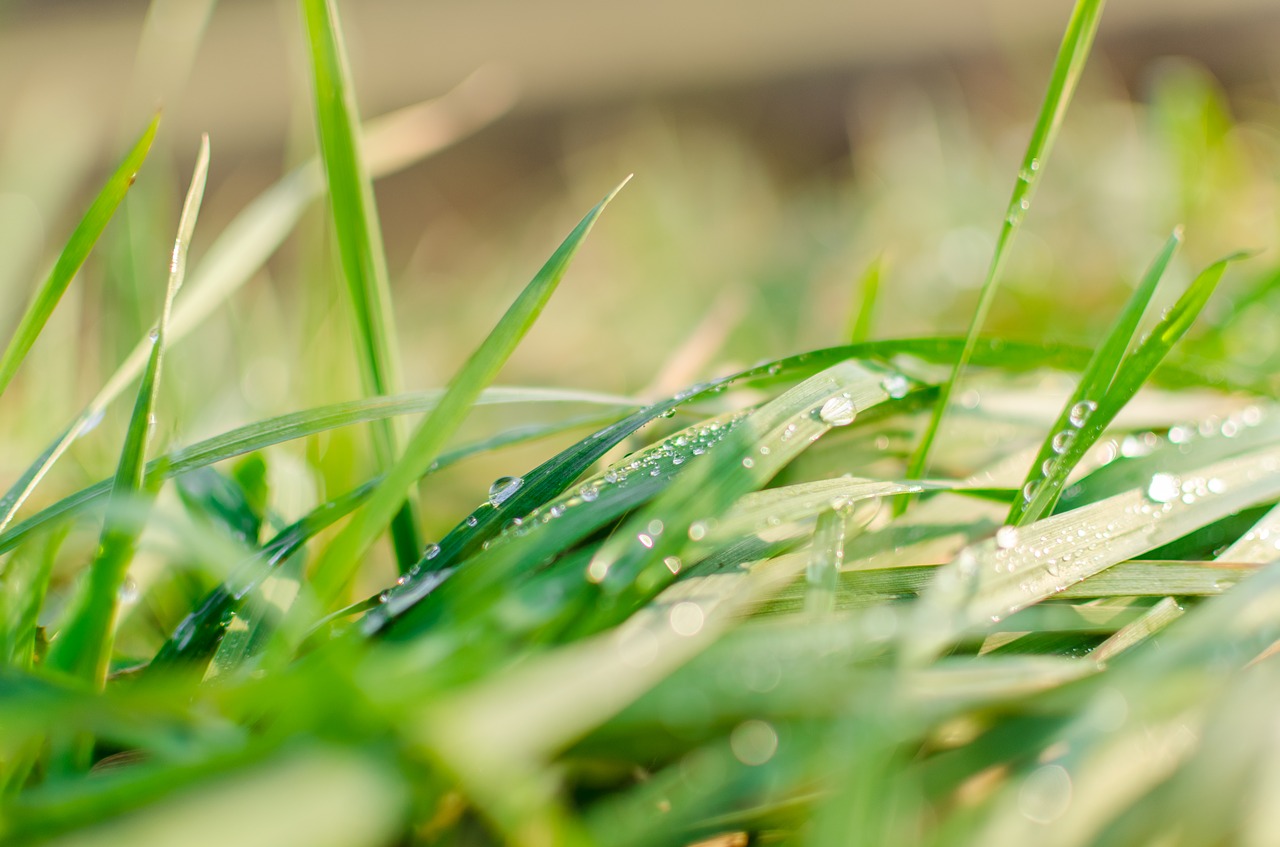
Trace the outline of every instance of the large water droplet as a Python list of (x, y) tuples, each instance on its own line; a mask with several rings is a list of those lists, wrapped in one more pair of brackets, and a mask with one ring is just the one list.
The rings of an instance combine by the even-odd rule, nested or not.
[(1051, 447), (1054, 453), (1061, 455), (1067, 452), (1075, 438), (1075, 433), (1071, 430), (1065, 430), (1055, 434), (1051, 442)]
[(489, 503), (495, 507), (499, 507), (518, 491), (523, 484), (523, 479), (519, 477), (499, 477), (490, 487), (488, 495)]
[(1147, 496), (1156, 503), (1168, 503), (1180, 496), (1180, 482), (1177, 476), (1164, 472), (1153, 474), (1147, 492)]
[(1082, 400), (1072, 406), (1069, 412), (1069, 421), (1071, 425), (1077, 428), (1082, 427), (1088, 419), (1097, 408), (1097, 403), (1090, 400)]
[(439, 544), (431, 543), (424, 548), (423, 557), (425, 560), (429, 560), (433, 559), (439, 555), (441, 551)]
[(1019, 539), (1019, 533), (1017, 528), (1013, 526), (1003, 526), (995, 533), (995, 541), (998, 548), (1007, 549), (1017, 546)]
[(850, 398), (843, 396), (836, 396), (828, 399), (819, 410), (819, 418), (825, 423), (833, 427), (850, 425), (855, 419), (857, 411), (855, 406)]

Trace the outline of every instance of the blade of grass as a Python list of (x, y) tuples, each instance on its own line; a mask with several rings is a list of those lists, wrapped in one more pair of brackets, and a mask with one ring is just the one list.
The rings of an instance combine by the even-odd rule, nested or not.
[[(333, 0), (301, 0), (308, 38), (319, 145), (329, 191), (332, 220), (350, 300), (362, 380), (367, 395), (387, 395), (398, 391), (401, 381), (391, 297), (379, 220), (371, 183), (361, 151), (353, 84)], [(393, 547), (402, 572), (406, 572), (419, 557), (423, 546), (417, 523), (415, 493), (408, 485), (401, 493), (402, 501), (390, 522)], [(404, 432), (392, 420), (373, 426), (374, 455), (379, 469), (389, 469), (399, 453)]]
[(38, 290), (20, 320), (9, 343), (0, 359), (0, 395), (4, 392), (65, 292), (133, 183), (148, 154), (158, 128), (160, 117), (158, 113), (151, 121), (99, 193), (73, 232), (50, 273)]
[[(1040, 449), (1024, 482), (1024, 488), (1041, 478), (1058, 480), (1039, 484), (1045, 490), (1031, 500), (1015, 498), (1006, 523), (1017, 526), (1033, 522), (1052, 510), (1062, 484), (1075, 466), (1059, 459), (1076, 436), (1090, 403), (1095, 403), (1107, 393), (1131, 345), (1139, 323), (1161, 278), (1181, 241), (1180, 227), (1171, 236), (1134, 291), (1103, 345), (1098, 349)], [(1045, 462), (1053, 462), (1051, 473), (1044, 473)]]
[(537, 318), (561, 280), (576, 252), (604, 209), (626, 183), (625, 179), (584, 217), (538, 272), (453, 379), (441, 400), (414, 433), (404, 454), (389, 470), (368, 504), (324, 551), (314, 569), (312, 585), (323, 607), (331, 606), (359, 564), (358, 559), (377, 536), (403, 500), (404, 494), (426, 470), (455, 431), (485, 386), (493, 379)]
[[(1067, 476), (1125, 405), (1129, 402), (1176, 343), (1183, 337), (1203, 308), (1230, 264), (1250, 254), (1236, 253), (1215, 262), (1198, 275), (1177, 302), (1117, 368), (1104, 393), (1091, 396), (1081, 393), (1081, 388), (1100, 387), (1106, 367), (1100, 365), (1097, 373), (1090, 376), (1090, 387), (1082, 382), (1077, 391), (1082, 399), (1076, 399), (1064, 410), (1066, 419), (1058, 421), (1048, 445), (1053, 457), (1032, 468), (1021, 497), (1025, 510), (1022, 524), (1048, 513), (1061, 494)], [(1063, 435), (1068, 436), (1060, 451), (1054, 449), (1054, 441)], [(1120, 346), (1119, 337), (1107, 339), (1110, 346)]]
[[(907, 478), (919, 478), (927, 474), (931, 449), (960, 375), (969, 362), (975, 344), (997, 292), (1003, 268), (1013, 242), (1026, 214), (1091, 49), (1105, 0), (1077, 0), (1056, 58), (1045, 97), (1025, 152), (975, 310), (966, 333), (964, 346), (948, 377), (941, 387), (929, 421), (909, 464)], [(905, 499), (899, 505), (905, 507)]]
[(47, 666), (87, 679), (99, 687), (105, 684), (106, 672), (113, 645), (113, 628), (118, 608), (118, 594), (135, 549), (142, 525), (136, 512), (139, 499), (149, 499), (144, 483), (146, 445), (152, 428), (166, 334), (173, 301), (184, 277), (188, 247), (195, 227), (207, 177), (209, 154), (207, 135), (202, 140), (189, 192), (185, 199), (169, 267), (168, 282), (159, 319), (153, 332), (154, 349), (143, 379), (125, 439), (97, 555), (49, 654)]
[(869, 264), (862, 276), (859, 287), (860, 296), (856, 308), (850, 319), (848, 338), (851, 343), (865, 342), (869, 337), (873, 319), (875, 304), (878, 298), (885, 258), (880, 254)]

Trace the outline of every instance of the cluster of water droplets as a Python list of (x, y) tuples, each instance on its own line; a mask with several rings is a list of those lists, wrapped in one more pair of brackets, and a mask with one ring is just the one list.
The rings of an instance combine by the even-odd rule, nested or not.
[(1011, 205), (1006, 220), (1007, 225), (1011, 227), (1019, 224), (1030, 207), (1030, 184), (1035, 177), (1040, 167), (1040, 160), (1033, 158), (1026, 167), (1020, 170), (1018, 177), (1018, 183), (1015, 189), (1015, 194), (1018, 198), (1017, 202)]
[(1051, 453), (1042, 463), (1035, 478), (1030, 479), (1023, 487), (1022, 496), (1024, 505), (1030, 505), (1037, 495), (1046, 478), (1050, 476), (1061, 457), (1070, 451), (1082, 429), (1096, 410), (1097, 402), (1090, 400), (1080, 400), (1069, 409), (1065, 427), (1054, 435), (1050, 442)]

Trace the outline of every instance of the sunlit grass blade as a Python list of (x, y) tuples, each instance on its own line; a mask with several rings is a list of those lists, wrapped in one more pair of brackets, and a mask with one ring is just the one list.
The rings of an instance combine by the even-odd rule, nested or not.
[(955, 361), (949, 376), (941, 385), (938, 398), (920, 441), (912, 456), (907, 474), (910, 479), (927, 475), (932, 447), (958, 379), (969, 362), (975, 344), (996, 295), (1005, 263), (1040, 180), (1063, 119), (1089, 55), (1104, 5), (1104, 0), (1077, 0), (1056, 58), (1044, 100), (1021, 164), (991, 260), (966, 335), (964, 347)]
[(149, 498), (144, 486), (145, 454), (154, 419), (167, 326), (175, 296), (184, 277), (187, 253), (203, 196), (209, 164), (209, 148), (207, 136), (202, 141), (190, 188), (182, 211), (169, 268), (168, 283), (153, 338), (155, 344), (128, 427), (97, 555), (50, 651), (47, 666), (82, 677), (102, 687), (113, 646), (113, 628), (118, 606), (118, 596), (142, 529), (138, 513), (139, 502)]
[[(308, 38), (318, 136), (329, 195), (329, 204), (343, 273), (350, 298), (357, 354), (366, 395), (388, 395), (400, 390), (401, 377), (392, 304), (380, 226), (372, 185), (362, 153), (353, 85), (333, 0), (301, 0)], [(422, 548), (415, 510), (416, 494), (407, 487), (402, 493), (402, 505), (390, 522), (394, 550), (402, 573), (418, 559)], [(400, 454), (401, 434), (393, 421), (375, 423), (373, 430), (374, 455), (380, 469), (388, 469)]]
[(561, 280), (576, 252), (606, 206), (622, 187), (625, 181), (612, 191), (584, 217), (538, 272), (453, 379), (441, 400), (414, 432), (404, 453), (389, 470), (368, 504), (324, 551), (313, 572), (312, 586), (324, 605), (332, 604), (359, 564), (359, 558), (390, 520), (406, 492), (425, 472), (463, 420), (476, 399), (498, 372), (537, 318)]
[[(1091, 402), (1095, 406), (1100, 398), (1105, 396), (1129, 349), (1141, 319), (1159, 283), (1181, 240), (1181, 231), (1175, 231), (1136, 287), (1120, 317), (1113, 326), (1106, 340), (1091, 359), (1074, 391), (1045, 440), (1024, 482), (1024, 486), (1043, 478), (1033, 499), (1015, 498), (1006, 524), (1020, 525), (1032, 522), (1052, 510), (1063, 482), (1075, 466), (1060, 459), (1076, 436)], [(1047, 474), (1044, 467), (1052, 467)]]
[(941, 568), (913, 613), (915, 624), (903, 640), (903, 653), (910, 660), (919, 661), (936, 656), (937, 651), (961, 633), (985, 627), (1124, 560), (1153, 549), (1250, 505), (1280, 497), (1280, 449), (1275, 446), (1197, 468), (1183, 475), (1156, 474), (1150, 484), (1038, 522), (964, 549), (955, 560)]
[[(1026, 523), (1049, 512), (1060, 495), (1067, 476), (1121, 410), (1147, 381), (1154, 370), (1187, 331), (1206, 303), (1230, 264), (1250, 254), (1236, 253), (1214, 263), (1198, 275), (1176, 303), (1121, 363), (1107, 383), (1101, 381), (1108, 367), (1099, 366), (1098, 373), (1087, 373), (1089, 386), (1083, 381), (1059, 420), (1041, 454), (1046, 457), (1030, 471), (1022, 492), (1023, 508), (1020, 523)], [(1119, 336), (1108, 339), (1107, 347), (1120, 347)], [(1104, 392), (1091, 396), (1084, 392), (1090, 388)], [(1127, 309), (1125, 319), (1132, 317)]]
[(33, 344), (134, 181), (147, 156), (158, 128), (160, 117), (157, 113), (100, 191), (70, 237), (49, 275), (38, 289), (20, 320), (0, 360), (0, 395), (4, 392)]

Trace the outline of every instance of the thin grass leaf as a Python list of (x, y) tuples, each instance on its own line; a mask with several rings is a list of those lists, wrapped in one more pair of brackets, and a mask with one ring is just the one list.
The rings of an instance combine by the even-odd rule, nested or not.
[(57, 553), (65, 533), (55, 531), (48, 536), (24, 549), (9, 559), (3, 573), (3, 594), (0, 598), (0, 663), (28, 670), (35, 661), (38, 618), (44, 603)]
[(857, 307), (851, 317), (849, 326), (848, 337), (850, 343), (859, 343), (868, 340), (873, 321), (875, 304), (878, 298), (885, 257), (881, 256), (876, 257), (867, 267), (860, 281)]
[(1146, 640), (1178, 619), (1184, 614), (1184, 610), (1174, 598), (1166, 597), (1149, 610), (1138, 620), (1127, 625), (1115, 633), (1090, 653), (1090, 658), (1099, 663), (1103, 664)]
[[(380, 226), (372, 186), (362, 154), (353, 85), (333, 0), (300, 0), (308, 36), (318, 137), (330, 198), (330, 209), (354, 321), (356, 345), (366, 395), (387, 395), (399, 391), (401, 380), (392, 303)], [(391, 519), (392, 542), (402, 573), (416, 561), (422, 548), (416, 517), (416, 494), (406, 486), (397, 512)], [(374, 457), (380, 470), (390, 468), (400, 452), (403, 434), (391, 420), (373, 426)]]
[[(1014, 499), (1006, 524), (1017, 526), (1033, 522), (1051, 511), (1064, 482), (1075, 466), (1060, 459), (1076, 436), (1089, 403), (1106, 395), (1132, 343), (1134, 335), (1159, 282), (1181, 241), (1181, 229), (1174, 232), (1142, 278), (1102, 346), (1098, 349), (1040, 449), (1024, 482), (1024, 487), (1043, 478), (1057, 481), (1038, 483), (1042, 489), (1031, 501), (1021, 498)], [(1052, 468), (1048, 474), (1044, 467)]]
[(997, 292), (1005, 262), (1028, 209), (1091, 49), (1105, 0), (1077, 0), (1056, 58), (1046, 93), (1020, 168), (975, 310), (966, 333), (964, 347), (955, 361), (949, 376), (942, 384), (929, 421), (909, 464), (907, 476), (914, 479), (927, 475), (932, 446), (961, 373), (968, 364), (978, 337)]
[(133, 183), (148, 154), (158, 128), (160, 117), (157, 113), (96, 197), (64, 247), (49, 275), (37, 291), (20, 320), (0, 360), (0, 395), (4, 392), (65, 292)]
[[(1251, 254), (1241, 252), (1232, 254), (1212, 264), (1197, 276), (1175, 304), (1161, 319), (1152, 330), (1123, 361), (1105, 386), (1105, 393), (1090, 396), (1078, 389), (1070, 405), (1056, 424), (1048, 445), (1048, 452), (1053, 458), (1044, 458), (1039, 466), (1033, 466), (1023, 489), (1024, 523), (1049, 512), (1060, 495), (1067, 476), (1087, 451), (1100, 437), (1121, 410), (1146, 382), (1154, 370), (1186, 332), (1199, 314), (1230, 264)], [(1109, 366), (1100, 362), (1098, 373), (1090, 377), (1091, 387), (1096, 389), (1104, 386), (1102, 379)], [(1108, 347), (1119, 347), (1119, 336), (1109, 339)], [(1131, 319), (1133, 310), (1126, 310), (1125, 321)], [(1041, 455), (1048, 455), (1042, 446)]]
[(389, 470), (368, 504), (325, 550), (315, 567), (311, 584), (323, 606), (331, 605), (359, 565), (359, 558), (390, 519), (411, 486), (422, 476), (461, 423), (476, 399), (501, 368), (537, 318), (561, 280), (576, 252), (606, 206), (624, 185), (624, 180), (585, 216), (534, 277), (453, 379), (441, 400), (414, 432), (404, 453)]
[(132, 558), (142, 526), (136, 511), (140, 499), (150, 499), (144, 483), (146, 445), (152, 428), (167, 328), (173, 301), (185, 274), (186, 258), (207, 179), (209, 156), (208, 136), (204, 136), (201, 144), (192, 180), (183, 208), (169, 267), (168, 282), (159, 319), (153, 333), (155, 345), (131, 417), (112, 490), (111, 501), (101, 537), (99, 551), (51, 649), (46, 664), (50, 667), (87, 679), (99, 687), (103, 686), (112, 649), (119, 591)]

